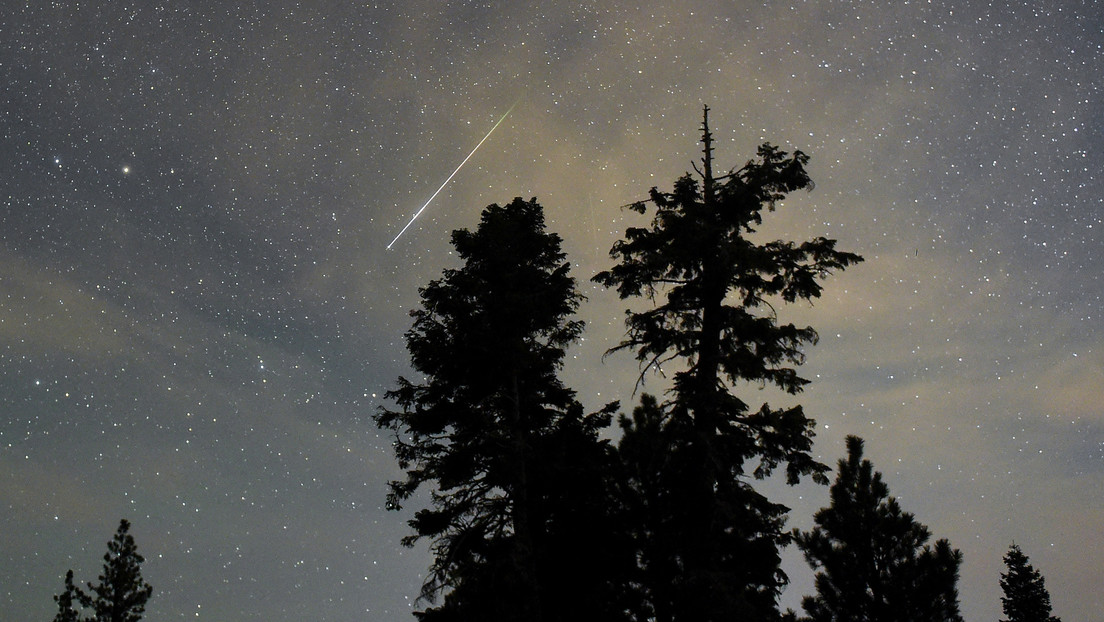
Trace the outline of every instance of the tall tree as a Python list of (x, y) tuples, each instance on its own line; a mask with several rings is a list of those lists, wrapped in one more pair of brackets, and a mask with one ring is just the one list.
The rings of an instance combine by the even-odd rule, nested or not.
[(799, 406), (775, 409), (766, 404), (754, 410), (734, 394), (736, 386), (745, 382), (774, 385), (794, 395), (807, 383), (793, 368), (804, 361), (803, 347), (818, 340), (815, 329), (780, 323), (775, 305), (820, 297), (822, 279), (863, 259), (859, 255), (835, 250), (836, 241), (821, 237), (798, 244), (782, 240), (760, 243), (753, 239), (766, 211), (773, 211), (789, 192), (813, 187), (804, 167), (809, 157), (796, 150), (792, 155), (769, 144), (762, 145), (755, 160), (719, 176), (714, 174), (712, 136), (705, 107), (702, 126), (703, 166), (677, 180), (671, 193), (651, 189), (649, 199), (628, 206), (641, 214), (656, 209), (650, 227), (629, 229), (610, 251), (617, 264), (593, 279), (617, 290), (621, 298), (647, 297), (654, 304), (650, 310), (626, 313), (627, 338), (613, 350), (633, 349), (645, 372), (673, 361), (678, 365), (669, 399), (661, 405), (664, 459), (658, 480), (667, 492), (661, 511), (667, 514), (655, 527), (663, 530), (667, 560), (653, 560), (654, 568), (669, 568), (662, 580), (657, 577), (644, 589), (649, 600), (668, 599), (654, 608), (670, 612), (670, 620), (716, 620), (742, 614), (767, 619), (777, 616), (777, 598), (786, 580), (780, 569), (778, 549), (789, 537), (783, 529), (786, 509), (755, 491), (749, 479), (765, 477), (783, 464), (790, 484), (807, 475), (826, 484), (825, 467), (810, 456), (814, 425)]
[[(485, 209), (476, 231), (455, 230), (451, 240), (463, 264), (421, 289), (422, 308), (413, 312), (414, 322), (406, 337), (413, 367), (422, 377), (417, 381), (400, 377), (397, 388), (387, 394), (400, 408), (381, 410), (375, 421), (396, 433), (395, 452), (406, 479), (392, 482), (387, 505), (398, 510), (422, 485), (433, 485), (428, 507), (416, 511), (405, 545), (429, 538), (433, 561), (421, 595), (431, 602), (445, 592), (444, 604), (420, 614), (426, 620), (476, 619), (549, 621), (570, 618), (570, 604), (614, 606), (614, 599), (596, 595), (615, 578), (598, 574), (588, 583), (573, 568), (600, 569), (586, 543), (588, 523), (600, 525), (611, 449), (597, 434), (610, 420), (612, 407), (586, 417), (573, 392), (558, 379), (566, 348), (580, 336), (584, 323), (572, 318), (581, 300), (557, 235), (545, 231), (543, 211), (537, 201), (517, 199), (505, 207), (492, 205)], [(571, 601), (575, 592), (590, 595), (584, 600)]]
[(797, 541), (807, 560), (818, 571), (815, 578), (816, 596), (805, 596), (802, 603), (810, 622), (851, 622), (858, 620), (885, 622), (961, 622), (958, 607), (957, 582), (961, 556), (944, 538), (929, 546), (930, 531), (909, 513), (903, 511), (869, 460), (863, 459), (863, 440), (851, 435), (847, 439), (847, 458), (839, 461), (837, 477), (830, 490), (831, 504), (815, 513), (813, 531), (798, 534)]
[(122, 519), (114, 537), (107, 545), (108, 549), (104, 556), (103, 572), (98, 578), (99, 584), (88, 584), (91, 594), (82, 594), (82, 604), (94, 608), (96, 622), (136, 622), (141, 619), (148, 601), (152, 593), (152, 587), (142, 579), (140, 565), (146, 560), (138, 553), (134, 538), (129, 534), (130, 522)]
[[(120, 524), (112, 540), (107, 543), (108, 550), (103, 557), (103, 569), (97, 584), (87, 583), (88, 593), (73, 584), (73, 574), (70, 569), (65, 576), (65, 592), (54, 597), (59, 609), (54, 622), (139, 622), (145, 611), (145, 606), (152, 594), (152, 587), (142, 578), (140, 566), (146, 560), (138, 553), (134, 538), (129, 534), (130, 524), (125, 518)], [(93, 617), (83, 617), (77, 607), (78, 602), (81, 607), (92, 610)]]
[(679, 577), (681, 569), (677, 552), (681, 534), (673, 523), (679, 504), (678, 471), (671, 467), (672, 447), (669, 431), (664, 427), (667, 419), (662, 406), (654, 395), (644, 394), (630, 417), (622, 415), (619, 422), (622, 432), (618, 448), (621, 465), (623, 487), (618, 497), (623, 509), (623, 529), (637, 549), (637, 564), (628, 584), (638, 587), (635, 600), (630, 607), (634, 619), (641, 621), (669, 622), (674, 619), (674, 609), (679, 595), (678, 582), (672, 579)]
[(1004, 614), (1007, 618), (1001, 622), (1060, 622), (1059, 618), (1051, 615), (1050, 595), (1045, 586), (1045, 581), (1041, 574), (1030, 564), (1028, 558), (1017, 545), (1013, 544), (1003, 559), (1007, 570), (1001, 574), (1000, 585), (1004, 594), (1001, 599)]

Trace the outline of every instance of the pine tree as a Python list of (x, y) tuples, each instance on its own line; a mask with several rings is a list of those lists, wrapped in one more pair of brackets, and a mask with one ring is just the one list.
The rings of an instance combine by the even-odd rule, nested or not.
[(622, 415), (619, 422), (622, 434), (618, 447), (622, 470), (623, 489), (619, 497), (623, 510), (623, 529), (637, 548), (638, 563), (629, 585), (640, 586), (630, 607), (635, 620), (653, 620), (657, 622), (670, 622), (674, 615), (673, 607), (678, 598), (677, 584), (670, 579), (679, 575), (680, 569), (677, 552), (678, 540), (671, 518), (676, 514), (678, 483), (671, 479), (677, 474), (668, 466), (672, 453), (665, 427), (666, 418), (662, 406), (654, 396), (645, 393), (630, 418)]
[(797, 544), (817, 573), (815, 579), (816, 595), (803, 598), (803, 606), (810, 622), (851, 622), (857, 620), (884, 622), (960, 622), (956, 587), (961, 556), (945, 539), (928, 546), (930, 531), (901, 508), (869, 461), (863, 459), (863, 440), (850, 435), (847, 439), (848, 458), (839, 461), (837, 477), (830, 490), (831, 504), (815, 513), (813, 531), (797, 534)]
[[(60, 608), (54, 622), (139, 622), (145, 611), (145, 606), (152, 594), (152, 588), (142, 577), (140, 567), (145, 560), (138, 552), (134, 539), (129, 533), (130, 523), (124, 519), (120, 523), (114, 537), (107, 545), (108, 550), (103, 557), (104, 565), (97, 584), (87, 583), (89, 593), (74, 585), (72, 569), (68, 571), (65, 578), (65, 591), (53, 598)], [(82, 616), (77, 604), (84, 609), (92, 609), (92, 618)]]
[(1051, 606), (1049, 593), (1045, 586), (1045, 581), (1041, 574), (1028, 563), (1028, 558), (1017, 545), (1013, 544), (1004, 558), (1007, 571), (1001, 574), (1000, 585), (1003, 591), (1002, 602), (1003, 611), (1006, 619), (1001, 622), (1060, 622), (1059, 618), (1051, 615)]
[(398, 510), (422, 485), (431, 485), (430, 506), (415, 512), (406, 546), (427, 537), (434, 559), (421, 596), (431, 602), (444, 593), (444, 603), (419, 614), (424, 620), (572, 620), (572, 607), (615, 607), (616, 599), (605, 589), (616, 580), (603, 561), (593, 558), (594, 535), (609, 519), (604, 517), (611, 449), (597, 434), (609, 423), (612, 407), (589, 417), (557, 376), (567, 347), (579, 338), (584, 324), (572, 318), (581, 300), (557, 235), (545, 231), (542, 206), (519, 198), (506, 206), (488, 206), (476, 231), (455, 231), (451, 240), (463, 264), (421, 289), (422, 308), (413, 312), (414, 322), (406, 337), (413, 367), (422, 377), (418, 380), (399, 379), (398, 388), (388, 393), (400, 409), (382, 409), (375, 419), (381, 427), (396, 432), (395, 455), (407, 478), (392, 483), (387, 505)]
[(130, 523), (124, 519), (120, 523), (114, 538), (108, 544), (108, 551), (104, 556), (103, 573), (98, 577), (99, 583), (94, 585), (89, 582), (88, 587), (92, 594), (82, 594), (82, 604), (86, 607), (90, 606), (95, 610), (95, 622), (136, 622), (142, 618), (146, 604), (152, 593), (152, 588), (141, 576), (140, 565), (145, 561), (143, 556), (138, 553), (134, 539), (129, 533)]
[(789, 192), (813, 187), (804, 167), (809, 158), (799, 151), (789, 154), (767, 143), (758, 148), (758, 158), (724, 175), (714, 177), (712, 137), (705, 108), (702, 129), (702, 168), (677, 180), (671, 193), (651, 189), (649, 200), (628, 206), (641, 214), (656, 208), (650, 228), (629, 228), (610, 251), (617, 265), (595, 277), (597, 283), (616, 288), (622, 299), (645, 296), (655, 305), (643, 312), (627, 312), (627, 337), (617, 348), (634, 351), (645, 372), (674, 360), (678, 366), (669, 400), (662, 404), (661, 433), (666, 457), (657, 480), (665, 492), (657, 511), (665, 514), (652, 537), (664, 542), (665, 560), (652, 559), (653, 569), (666, 568), (663, 578), (655, 577), (642, 589), (657, 611), (669, 611), (671, 620), (717, 620), (743, 614), (766, 620), (777, 616), (777, 598), (785, 583), (777, 551), (789, 538), (783, 530), (786, 508), (768, 500), (751, 486), (750, 479), (766, 477), (782, 464), (791, 485), (804, 475), (826, 484), (825, 467), (810, 456), (814, 425), (799, 406), (777, 409), (764, 404), (755, 411), (733, 394), (736, 385), (746, 382), (774, 385), (794, 395), (807, 383), (793, 368), (804, 361), (803, 346), (817, 341), (815, 329), (779, 323), (775, 305), (819, 298), (821, 278), (862, 260), (858, 255), (835, 250), (836, 241), (821, 237), (798, 244), (787, 241), (757, 243), (752, 239), (766, 212), (773, 211)]
[(78, 608), (80, 603), (79, 590), (73, 583), (73, 572), (71, 569), (67, 571), (65, 578), (65, 587), (62, 593), (54, 596), (54, 600), (57, 604), (59, 609), (54, 619), (54, 622), (81, 622), (80, 610)]

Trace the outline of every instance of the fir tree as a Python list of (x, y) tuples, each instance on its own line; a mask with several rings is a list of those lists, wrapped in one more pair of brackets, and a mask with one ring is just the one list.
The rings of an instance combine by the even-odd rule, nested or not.
[(665, 427), (666, 417), (662, 406), (654, 396), (645, 393), (630, 417), (622, 415), (619, 421), (622, 433), (618, 448), (622, 469), (623, 487), (619, 500), (623, 505), (623, 528), (637, 549), (637, 565), (629, 583), (638, 587), (631, 609), (634, 614), (633, 619), (642, 621), (669, 622), (674, 618), (674, 607), (678, 599), (676, 583), (670, 579), (679, 575), (680, 567), (677, 552), (679, 539), (671, 519), (676, 514), (678, 482), (671, 480), (678, 475), (670, 466), (672, 456), (669, 435)]
[(597, 433), (610, 422), (610, 409), (587, 417), (573, 394), (558, 378), (566, 347), (579, 338), (584, 324), (572, 318), (581, 300), (557, 235), (545, 231), (542, 206), (519, 198), (506, 206), (489, 205), (476, 231), (457, 230), (451, 239), (462, 264), (420, 290), (423, 308), (413, 312), (414, 324), (406, 336), (413, 366), (420, 380), (399, 379), (398, 388), (388, 393), (400, 409), (380, 411), (375, 420), (382, 427), (394, 431), (396, 457), (407, 478), (392, 483), (387, 505), (398, 510), (422, 485), (431, 485), (430, 506), (417, 511), (410, 523), (414, 533), (403, 540), (406, 545), (428, 538), (434, 559), (421, 596), (431, 602), (444, 593), (444, 603), (419, 614), (424, 620), (540, 620), (578, 619), (580, 610), (593, 612), (617, 605), (609, 590), (616, 578), (595, 554), (596, 535), (608, 524), (606, 497), (612, 451)]
[[(139, 622), (145, 611), (145, 606), (152, 594), (152, 587), (142, 578), (140, 566), (145, 560), (138, 552), (134, 539), (129, 533), (130, 523), (124, 519), (120, 523), (114, 537), (107, 545), (108, 550), (105, 554), (102, 574), (98, 578), (98, 584), (87, 583), (88, 593), (73, 584), (73, 570), (68, 571), (65, 578), (65, 591), (53, 598), (60, 608), (54, 622)], [(92, 610), (92, 617), (82, 616), (77, 604), (82, 608)]]
[(863, 459), (863, 440), (850, 435), (847, 439), (848, 458), (839, 462), (837, 477), (830, 490), (831, 504), (815, 513), (813, 531), (797, 534), (797, 544), (816, 571), (816, 595), (803, 598), (803, 606), (810, 622), (852, 622), (856, 620), (883, 622), (960, 622), (956, 587), (961, 556), (945, 539), (928, 546), (930, 531), (901, 508), (869, 461)]
[(103, 572), (98, 578), (99, 584), (87, 584), (91, 594), (82, 594), (81, 600), (83, 605), (95, 609), (95, 622), (136, 622), (142, 618), (146, 604), (152, 593), (152, 588), (141, 576), (140, 565), (145, 561), (143, 556), (138, 553), (134, 539), (129, 533), (130, 523), (124, 519), (120, 524), (114, 537), (108, 544), (108, 551), (104, 556)]
[(748, 480), (765, 477), (783, 464), (790, 484), (805, 475), (826, 484), (825, 467), (810, 456), (814, 425), (800, 407), (752, 409), (733, 393), (737, 384), (748, 382), (774, 385), (794, 395), (807, 383), (793, 368), (804, 360), (803, 346), (816, 342), (816, 330), (779, 322), (775, 305), (819, 298), (822, 278), (862, 260), (858, 255), (835, 250), (836, 241), (821, 237), (798, 244), (788, 241), (758, 243), (752, 239), (766, 212), (773, 211), (789, 192), (813, 187), (804, 167), (808, 157), (799, 151), (790, 154), (766, 143), (758, 149), (758, 158), (721, 176), (714, 176), (712, 139), (706, 107), (702, 127), (702, 168), (677, 180), (671, 193), (651, 189), (650, 199), (628, 206), (641, 214), (656, 208), (650, 228), (630, 228), (611, 250), (616, 266), (595, 276), (597, 283), (616, 288), (621, 298), (646, 297), (655, 305), (647, 311), (627, 312), (627, 338), (616, 348), (634, 351), (645, 372), (673, 360), (679, 365), (669, 398), (647, 424), (659, 428), (665, 457), (653, 479), (663, 492), (652, 504), (662, 518), (655, 518), (649, 546), (662, 542), (648, 557), (652, 574), (642, 591), (655, 610), (674, 620), (714, 621), (742, 614), (768, 620), (777, 616), (777, 598), (785, 583), (777, 550), (789, 539), (783, 528), (786, 509), (759, 494)]
[(79, 589), (73, 584), (73, 572), (71, 569), (67, 571), (64, 582), (64, 591), (60, 594), (53, 597), (58, 606), (58, 612), (54, 618), (54, 622), (81, 622), (80, 610), (78, 608), (80, 602)]
[(1017, 545), (1013, 544), (1004, 558), (1007, 571), (1001, 574), (1000, 585), (1004, 594), (1001, 599), (1004, 614), (1007, 618), (1001, 622), (1060, 622), (1059, 618), (1051, 615), (1050, 595), (1045, 586), (1045, 581), (1041, 574), (1028, 563), (1028, 558)]

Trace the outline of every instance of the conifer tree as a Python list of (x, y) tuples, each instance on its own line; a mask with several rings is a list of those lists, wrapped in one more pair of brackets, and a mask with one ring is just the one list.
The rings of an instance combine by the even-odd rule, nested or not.
[(847, 458), (839, 461), (837, 477), (830, 490), (831, 504), (815, 513), (813, 531), (797, 534), (797, 544), (817, 573), (815, 578), (816, 594), (802, 599), (808, 622), (851, 622), (858, 620), (885, 622), (960, 622), (956, 587), (962, 555), (944, 539), (928, 546), (930, 531), (909, 513), (903, 511), (869, 460), (863, 459), (863, 440), (850, 435), (847, 439)]
[(662, 406), (653, 395), (644, 394), (629, 418), (622, 414), (619, 423), (623, 432), (617, 450), (621, 461), (623, 488), (619, 497), (624, 517), (622, 528), (636, 548), (638, 562), (630, 579), (630, 585), (640, 586), (631, 607), (634, 621), (670, 622), (674, 616), (673, 608), (678, 599), (677, 586), (671, 579), (680, 575), (677, 551), (679, 537), (671, 522), (672, 516), (676, 513), (678, 482), (671, 480), (678, 475), (668, 464), (672, 456)]
[(79, 590), (73, 583), (73, 572), (71, 569), (67, 571), (65, 578), (65, 587), (62, 593), (53, 597), (58, 606), (58, 612), (54, 618), (54, 622), (80, 622), (81, 618), (78, 607), (80, 603)]
[(749, 480), (766, 477), (782, 464), (791, 485), (804, 475), (826, 484), (825, 467), (810, 456), (814, 425), (800, 407), (753, 409), (733, 393), (744, 382), (773, 385), (794, 395), (807, 383), (793, 368), (804, 360), (803, 346), (816, 342), (817, 331), (779, 322), (776, 305), (819, 298), (822, 278), (862, 260), (858, 255), (835, 250), (836, 241), (821, 237), (798, 244), (782, 240), (760, 243), (752, 239), (766, 212), (773, 211), (789, 192), (813, 187), (804, 167), (809, 157), (798, 151), (790, 154), (769, 144), (760, 146), (757, 159), (720, 176), (714, 176), (712, 137), (705, 107), (702, 126), (703, 167), (677, 180), (671, 193), (651, 189), (649, 199), (628, 206), (641, 214), (656, 209), (650, 227), (630, 229), (610, 251), (617, 264), (593, 279), (617, 290), (621, 298), (647, 297), (654, 304), (650, 310), (626, 313), (627, 336), (617, 348), (634, 351), (645, 372), (673, 361), (677, 367), (669, 400), (660, 405), (659, 427), (666, 457), (655, 477), (664, 492), (654, 510), (663, 514), (650, 538), (662, 542), (663, 560), (652, 558), (652, 572), (664, 567), (663, 577), (652, 577), (641, 591), (657, 611), (668, 611), (671, 620), (700, 622), (742, 616), (769, 619), (777, 617), (777, 598), (785, 583), (777, 551), (789, 538), (783, 527), (786, 509), (756, 492)]
[(382, 410), (375, 418), (380, 427), (394, 431), (396, 457), (407, 478), (392, 482), (387, 505), (398, 510), (422, 485), (432, 486), (429, 506), (415, 512), (406, 546), (428, 538), (433, 559), (421, 596), (431, 602), (444, 593), (444, 603), (419, 614), (423, 620), (523, 620), (536, 622), (578, 618), (578, 608), (617, 607), (608, 589), (617, 580), (596, 554), (594, 534), (608, 524), (606, 497), (612, 451), (597, 433), (610, 422), (612, 408), (587, 416), (572, 392), (558, 379), (566, 348), (580, 336), (584, 323), (572, 318), (581, 300), (557, 235), (545, 231), (543, 211), (537, 201), (517, 199), (505, 207), (492, 205), (485, 209), (476, 231), (456, 230), (451, 239), (462, 264), (420, 290), (422, 307), (412, 313), (414, 323), (405, 338), (418, 379), (400, 378), (396, 389), (387, 394), (400, 408)]
[[(152, 594), (152, 587), (142, 578), (140, 566), (146, 560), (138, 553), (134, 538), (129, 534), (130, 524), (125, 518), (120, 523), (114, 537), (107, 545), (108, 550), (103, 557), (103, 569), (97, 584), (87, 583), (89, 593), (74, 585), (72, 570), (68, 571), (65, 578), (65, 592), (54, 597), (59, 609), (54, 622), (139, 622), (145, 611), (145, 606)], [(92, 618), (82, 616), (76, 605), (92, 610)]]
[(82, 594), (82, 604), (94, 608), (96, 622), (136, 622), (142, 618), (146, 604), (152, 593), (152, 588), (141, 576), (140, 565), (145, 561), (143, 556), (138, 553), (134, 539), (129, 533), (130, 523), (124, 519), (120, 523), (114, 538), (108, 543), (108, 551), (104, 556), (103, 573), (98, 577), (99, 583), (87, 585), (92, 594)]
[(1032, 567), (1027, 557), (1017, 545), (1013, 544), (1003, 559), (1007, 570), (1001, 574), (1000, 583), (1003, 592), (1002, 601), (1003, 612), (1007, 618), (1001, 622), (1060, 622), (1059, 618), (1051, 615), (1050, 596), (1041, 573)]

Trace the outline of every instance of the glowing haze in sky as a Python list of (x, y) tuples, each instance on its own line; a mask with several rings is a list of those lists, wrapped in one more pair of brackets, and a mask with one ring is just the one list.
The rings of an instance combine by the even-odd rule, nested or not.
[[(903, 507), (965, 553), (960, 597), (967, 622), (999, 618), (1001, 557), (1014, 540), (1047, 578), (1056, 614), (1069, 621), (1104, 619), (1099, 576), (1104, 563), (1104, 510), (1103, 153), (1104, 18), (1092, 2), (797, 1), (791, 2), (383, 2), (379, 3), (15, 2), (0, 14), (0, 441), (0, 607), (6, 619), (49, 619), (66, 569), (92, 581), (119, 518), (129, 519), (154, 592), (145, 620), (400, 620), (408, 618), (427, 560), (425, 550), (399, 547), (408, 515), (384, 511), (385, 482), (398, 475), (388, 444), (369, 419), (408, 362), (402, 338), (420, 286), (457, 263), (447, 240), (453, 228), (474, 226), (487, 204), (535, 196), (562, 237), (586, 296), (587, 340), (572, 351), (565, 378), (590, 408), (616, 398), (629, 408), (636, 367), (628, 355), (600, 356), (621, 337), (624, 302), (588, 282), (625, 228), (646, 222), (618, 207), (669, 186), (698, 159), (701, 105), (710, 105), (719, 167), (739, 167), (766, 141), (808, 153), (816, 190), (789, 199), (764, 227), (764, 237), (833, 237), (868, 260), (829, 282), (816, 306), (781, 310), (784, 320), (814, 324), (822, 336), (803, 371), (813, 382), (799, 400), (818, 421), (817, 455), (834, 466), (847, 433), (857, 433)], [(828, 489), (770, 483), (773, 497), (793, 507), (791, 525), (807, 528)], [(811, 591), (811, 571), (790, 551), (785, 607)], [(487, 141), (438, 194), (433, 191), (482, 137)], [(388, 252), (386, 246), (432, 194), (432, 205)], [(751, 386), (740, 388), (746, 401), (786, 399)]]

